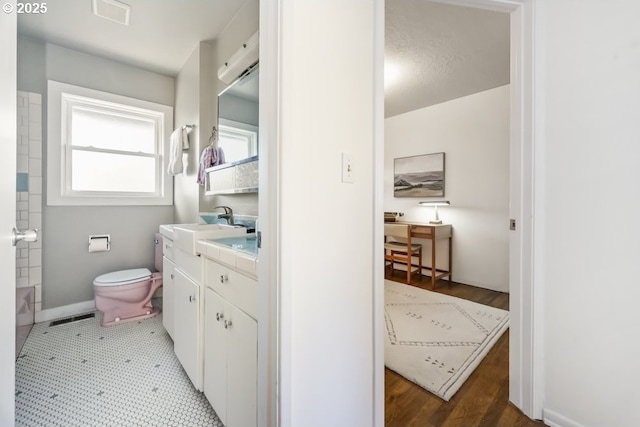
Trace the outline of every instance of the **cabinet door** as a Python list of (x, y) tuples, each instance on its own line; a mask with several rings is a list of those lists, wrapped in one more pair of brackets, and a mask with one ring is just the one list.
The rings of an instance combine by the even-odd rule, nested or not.
[(247, 427), (256, 426), (257, 422), (257, 322), (245, 313), (229, 303), (226, 303), (226, 312), (227, 326), (227, 421), (224, 426), (231, 427)]
[(205, 318), (204, 327), (205, 331), (204, 356), (204, 393), (224, 425), (227, 426), (227, 331), (224, 327), (225, 313), (225, 303), (217, 293), (207, 287), (205, 290)]
[(179, 269), (175, 269), (174, 276), (175, 293), (174, 342), (174, 350), (178, 359), (194, 385), (198, 390), (202, 390), (202, 383), (200, 343), (200, 325), (199, 318), (200, 314), (199, 303), (199, 286), (194, 282), (182, 273)]
[(174, 326), (175, 310), (174, 306), (175, 300), (175, 286), (174, 282), (175, 272), (175, 264), (166, 257), (163, 257), (163, 299), (162, 303), (163, 317), (163, 324), (169, 335), (174, 340)]

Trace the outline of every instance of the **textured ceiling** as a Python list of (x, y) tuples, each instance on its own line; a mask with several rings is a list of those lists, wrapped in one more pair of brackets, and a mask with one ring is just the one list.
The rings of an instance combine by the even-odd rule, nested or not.
[(510, 39), (509, 15), (505, 13), (458, 6), (445, 5), (424, 0), (386, 0), (385, 71), (385, 118), (504, 85), (509, 83)]
[(174, 77), (185, 63), (200, 41), (213, 40), (218, 36), (243, 5), (243, 1), (235, 0), (122, 0), (131, 6), (131, 18), (129, 27), (92, 15), (92, 0), (55, 0), (47, 3), (48, 8), (46, 14), (18, 14), (18, 33), (26, 35), (65, 47), (122, 62)]

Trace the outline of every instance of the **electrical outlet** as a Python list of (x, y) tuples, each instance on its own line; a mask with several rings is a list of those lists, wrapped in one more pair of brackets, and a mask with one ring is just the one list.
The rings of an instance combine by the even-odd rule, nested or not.
[(342, 153), (342, 183), (354, 183), (354, 171), (353, 160), (351, 155), (346, 153)]

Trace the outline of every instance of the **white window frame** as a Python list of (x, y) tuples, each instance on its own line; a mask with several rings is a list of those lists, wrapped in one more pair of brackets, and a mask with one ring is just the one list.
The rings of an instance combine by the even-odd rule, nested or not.
[(257, 156), (258, 152), (258, 127), (248, 124), (221, 118), (219, 120), (219, 131), (220, 135), (225, 134), (243, 138), (247, 141), (249, 152), (251, 153), (249, 157)]
[[(48, 85), (47, 200), (48, 206), (145, 205), (173, 205), (173, 181), (165, 172), (168, 166), (169, 139), (173, 126), (173, 108), (169, 106), (49, 80)], [(79, 107), (112, 113), (116, 112), (125, 116), (141, 118), (153, 121), (156, 126), (156, 152), (153, 156), (156, 160), (156, 187), (154, 192), (137, 193), (133, 192), (108, 192), (74, 191), (71, 187), (71, 161), (72, 147), (69, 141), (70, 122), (72, 108)], [(113, 152), (115, 151), (82, 146), (82, 150), (97, 152)], [(127, 155), (137, 156), (138, 154), (127, 152)], [(150, 154), (139, 154), (149, 158)]]

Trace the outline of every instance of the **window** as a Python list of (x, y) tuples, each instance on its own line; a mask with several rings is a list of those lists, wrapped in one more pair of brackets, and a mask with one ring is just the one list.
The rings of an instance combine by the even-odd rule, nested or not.
[(173, 199), (171, 179), (165, 174), (167, 146), (172, 124), (172, 108), (167, 106), (65, 84), (49, 81), (49, 121), (47, 200), (49, 205), (170, 205)]
[(220, 119), (218, 141), (218, 145), (224, 153), (226, 163), (236, 162), (257, 155), (257, 127), (228, 120)]

